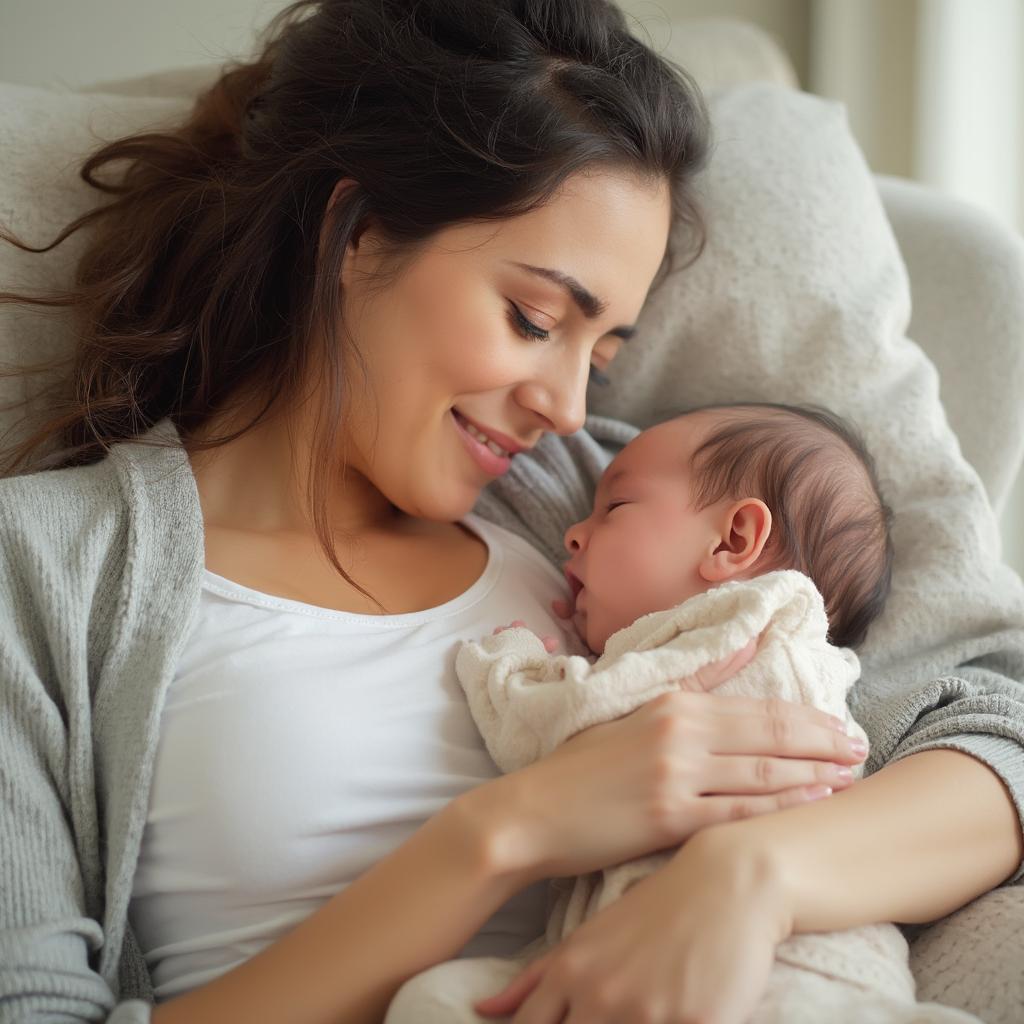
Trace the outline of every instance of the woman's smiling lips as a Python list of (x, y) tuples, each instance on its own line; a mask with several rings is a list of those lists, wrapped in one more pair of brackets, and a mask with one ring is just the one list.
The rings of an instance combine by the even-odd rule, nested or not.
[(530, 446), (520, 444), (508, 436), (480, 423), (465, 415), (459, 410), (453, 408), (456, 418), (460, 418), (470, 424), (477, 430), (489, 438), (511, 455), (517, 454), (523, 451), (529, 450)]
[[(511, 456), (500, 455), (495, 453), (488, 445), (483, 443), (468, 432), (464, 423), (468, 421), (453, 408), (451, 411), (452, 419), (461, 440), (469, 454), (480, 468), (490, 476), (500, 476), (507, 472), (511, 465)], [(500, 443), (494, 438), (494, 443), (501, 447)], [(517, 451), (522, 449), (515, 445)]]

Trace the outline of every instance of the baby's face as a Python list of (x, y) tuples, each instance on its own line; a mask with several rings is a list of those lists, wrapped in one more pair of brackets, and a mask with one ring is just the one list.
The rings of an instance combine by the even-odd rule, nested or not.
[(720, 539), (715, 505), (696, 513), (691, 500), (691, 455), (708, 431), (710, 413), (696, 413), (645, 430), (617, 455), (598, 482), (592, 515), (568, 528), (564, 543), (571, 556), (564, 569), (571, 584), (577, 590), (574, 626), (593, 652), (602, 653), (608, 637), (642, 615), (671, 607), (711, 587), (698, 571), (703, 559), (715, 550)]

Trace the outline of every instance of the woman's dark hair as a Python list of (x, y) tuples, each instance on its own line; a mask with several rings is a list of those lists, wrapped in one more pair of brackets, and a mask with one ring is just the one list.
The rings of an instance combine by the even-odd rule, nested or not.
[[(609, 0), (297, 0), (273, 18), (260, 38), (257, 59), (227, 64), (179, 129), (130, 135), (92, 151), (78, 173), (88, 184), (116, 198), (70, 223), (50, 245), (36, 249), (2, 232), (0, 236), (27, 252), (47, 252), (83, 226), (93, 228), (71, 290), (43, 297), (0, 293), (0, 300), (71, 308), (77, 343), (72, 357), (8, 372), (5, 377), (63, 368), (44, 423), (11, 451), (0, 473), (86, 464), (102, 459), (112, 443), (135, 438), (170, 415), (190, 453), (217, 447), (255, 427), (276, 405), (300, 401), (314, 371), (323, 389), (311, 459), (310, 506), (318, 539), (338, 572), (364, 593), (336, 559), (326, 508), (331, 478), (341, 465), (337, 430), (345, 415), (353, 341), (343, 348), (338, 282), (344, 254), (356, 231), (371, 218), (390, 257), (382, 288), (442, 229), (462, 221), (500, 221), (540, 207), (577, 171), (604, 169), (631, 174), (641, 183), (669, 182), (674, 224), (682, 223), (689, 262), (702, 250), (704, 233), (690, 181), (705, 162), (710, 140), (706, 107), (692, 78), (632, 35), (622, 12)], [(192, 438), (217, 412), (255, 396), (261, 410), (234, 434)], [(325, 223), (326, 207), (336, 182), (352, 178)], [(31, 466), (31, 455), (52, 441), (61, 446), (46, 462)], [(123, 173), (102, 181), (97, 172), (124, 160)], [(672, 269), (676, 255), (670, 246), (654, 284)]]

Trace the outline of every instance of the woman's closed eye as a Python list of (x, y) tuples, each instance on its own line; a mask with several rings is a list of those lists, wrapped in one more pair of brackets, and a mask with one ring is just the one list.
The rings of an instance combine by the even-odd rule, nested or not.
[(511, 321), (521, 335), (527, 338), (545, 342), (550, 336), (550, 332), (540, 327), (524, 316), (518, 306), (514, 302), (509, 302), (512, 313)]
[[(536, 341), (547, 341), (550, 337), (550, 331), (541, 328), (526, 317), (515, 303), (510, 301), (510, 321), (517, 332), (526, 339)], [(603, 387), (609, 383), (609, 378), (591, 363), (588, 380)]]

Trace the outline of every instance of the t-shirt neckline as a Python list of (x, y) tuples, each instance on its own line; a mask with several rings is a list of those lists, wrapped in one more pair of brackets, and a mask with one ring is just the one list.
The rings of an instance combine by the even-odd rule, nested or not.
[(413, 612), (390, 615), (372, 615), (328, 608), (264, 592), (219, 575), (204, 566), (202, 589), (234, 601), (272, 610), (287, 612), (323, 620), (343, 621), (350, 624), (371, 625), (388, 628), (414, 625), (447, 617), (462, 611), (483, 599), (493, 587), (499, 575), (503, 558), (502, 546), (497, 542), (491, 525), (475, 513), (469, 513), (457, 522), (468, 528), (485, 542), (488, 554), (484, 570), (474, 583), (466, 590), (443, 604)]

